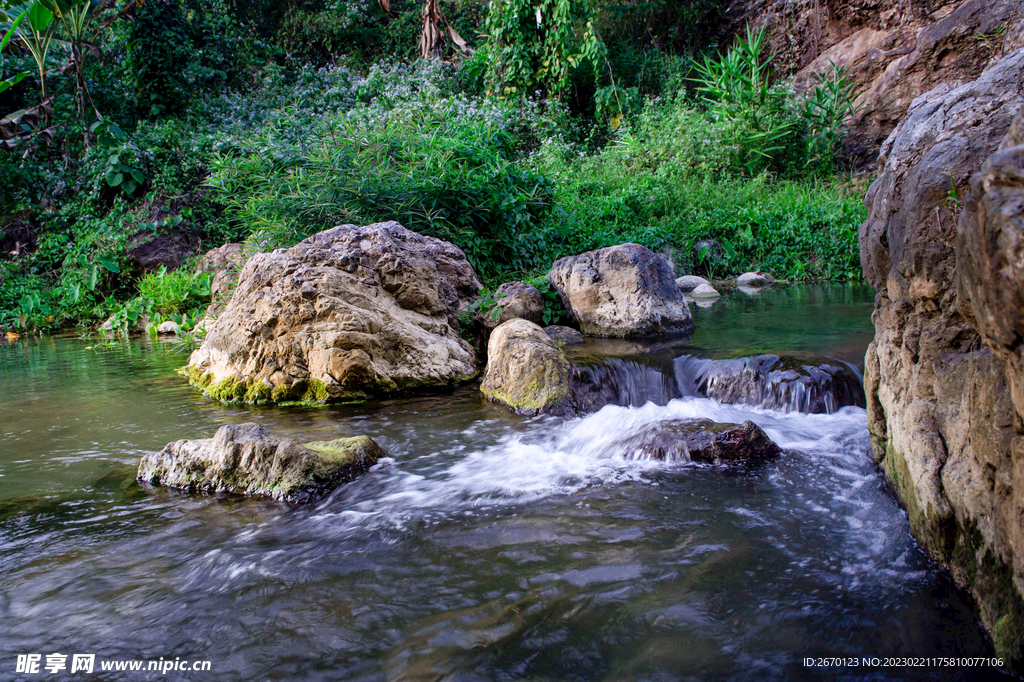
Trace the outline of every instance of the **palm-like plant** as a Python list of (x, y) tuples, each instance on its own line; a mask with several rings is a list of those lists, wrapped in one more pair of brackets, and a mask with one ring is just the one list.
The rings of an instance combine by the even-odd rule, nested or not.
[(786, 150), (796, 130), (797, 120), (789, 110), (790, 95), (780, 87), (771, 85), (772, 73), (769, 64), (773, 55), (765, 55), (766, 33), (765, 28), (755, 31), (748, 26), (745, 37), (741, 39), (723, 55), (716, 59), (708, 57), (696, 65), (698, 90), (715, 118), (726, 124), (742, 166), (752, 174), (772, 164), (776, 157)]
[[(31, 2), (0, 8), (3, 22), (0, 26), (3, 36), (0, 40), (0, 54), (15, 37), (31, 54), (36, 65), (38, 73), (41, 93), (41, 101), (45, 101), (47, 97), (46, 82), (46, 59), (54, 38), (53, 13), (40, 2)], [(11, 87), (27, 76), (29, 72), (22, 72), (0, 82), (0, 93)]]

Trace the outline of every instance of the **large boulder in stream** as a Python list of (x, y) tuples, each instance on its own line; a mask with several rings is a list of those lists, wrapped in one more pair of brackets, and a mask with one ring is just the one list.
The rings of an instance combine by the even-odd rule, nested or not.
[(169, 444), (160, 452), (144, 456), (139, 465), (137, 480), (153, 485), (174, 487), (194, 492), (221, 492), (253, 496), (263, 496), (296, 504), (313, 501), (367, 470), (386, 454), (371, 438), (364, 436), (301, 445), (294, 440), (276, 437), (264, 427), (253, 423), (222, 426), (212, 439), (180, 440)]
[(565, 407), (569, 389), (569, 366), (562, 352), (540, 326), (523, 319), (512, 319), (498, 326), (492, 333), (488, 342), (487, 365), (481, 391), (488, 399), (505, 405), (520, 413), (529, 414), (558, 411)]
[(192, 383), (219, 400), (332, 402), (358, 400), (390, 392), (450, 387), (471, 379), (476, 374), (474, 350), (459, 336), (457, 315), (481, 286), (463, 252), (448, 242), (415, 233), (394, 222), (364, 226), (344, 225), (318, 233), (291, 248), (253, 255), (242, 269), (236, 289), (227, 307), (209, 330), (203, 345), (193, 353), (185, 370)]
[(782, 451), (759, 426), (750, 421), (739, 424), (718, 423), (707, 419), (674, 419), (655, 423), (642, 429), (617, 446), (629, 457), (640, 459), (652, 459), (679, 462), (703, 462), (717, 464), (740, 462), (759, 462), (778, 456)]
[(560, 259), (553, 264), (547, 279), (558, 293), (566, 310), (584, 334), (596, 336), (623, 337), (639, 337), (667, 333), (688, 333), (693, 331), (692, 317), (684, 297), (676, 283), (674, 273), (665, 258), (638, 244), (623, 244)]
[(811, 413), (832, 413), (845, 406), (865, 407), (864, 393), (859, 376), (848, 366), (839, 362), (818, 358), (766, 354), (735, 359), (715, 360), (686, 356), (675, 361), (677, 382), (683, 395), (700, 395), (731, 404), (744, 404), (775, 410)]
[(1021, 387), (1021, 285), (1022, 182), (1024, 167), (1020, 122), (1013, 132), (1011, 126), (1024, 105), (1024, 48), (1004, 56), (974, 81), (955, 87), (943, 84), (914, 100), (905, 118), (883, 144), (879, 160), (880, 172), (866, 196), (868, 213), (859, 235), (864, 276), (877, 292), (874, 316), (875, 336), (864, 361), (869, 427), (873, 453), (906, 508), (912, 532), (931, 555), (950, 568), (959, 584), (972, 592), (998, 653), (1019, 670), (1024, 670), (1024, 391)]

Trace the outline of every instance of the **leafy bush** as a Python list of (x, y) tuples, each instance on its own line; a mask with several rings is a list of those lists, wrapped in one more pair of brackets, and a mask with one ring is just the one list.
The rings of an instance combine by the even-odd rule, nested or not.
[(485, 48), (489, 66), (489, 80), (492, 92), (504, 96), (527, 95), (538, 89), (554, 94), (565, 91), (575, 70), (585, 67), (596, 68), (603, 58), (605, 48), (594, 29), (595, 9), (592, 2), (576, 0), (492, 0), (484, 28), (489, 40)]
[(133, 58), (139, 107), (146, 115), (155, 117), (180, 112), (189, 102), (189, 91), (186, 73), (193, 56), (193, 49), (190, 32), (184, 9), (179, 0), (149, 0), (139, 5), (132, 27), (130, 46)]
[(646, 114), (637, 128), (597, 154), (581, 156), (572, 149), (552, 142), (532, 157), (535, 168), (557, 186), (556, 200), (567, 216), (557, 230), (565, 238), (564, 255), (631, 241), (641, 243), (656, 251), (669, 251), (680, 268), (718, 278), (753, 269), (765, 270), (783, 278), (798, 280), (843, 280), (860, 278), (857, 230), (865, 215), (859, 191), (837, 180), (778, 181), (764, 174), (747, 180), (730, 176), (728, 157), (714, 123), (703, 123), (694, 111), (666, 104), (659, 112)]
[(369, 105), (313, 122), (300, 117), (274, 120), (237, 150), (220, 157), (208, 182), (230, 208), (236, 221), (251, 227), (260, 249), (289, 244), (341, 222), (365, 223), (394, 219), (410, 229), (456, 242), (485, 277), (495, 277), (502, 272), (532, 269), (552, 252), (551, 236), (543, 231), (544, 218), (553, 211), (553, 186), (543, 177), (516, 163), (519, 140), (512, 132), (521, 124), (521, 111), (494, 102), (444, 96), (438, 90), (423, 89), (415, 99), (403, 88), (382, 87), (371, 79), (359, 87), (380, 90)]
[(118, 125), (109, 121), (103, 121), (92, 125), (91, 130), (97, 137), (97, 145), (87, 153), (84, 162), (91, 175), (91, 183), (95, 191), (102, 193), (108, 188), (114, 193), (120, 193), (128, 197), (134, 196), (146, 181), (146, 164), (144, 154), (128, 137)]
[(808, 125), (808, 164), (828, 172), (832, 171), (835, 165), (836, 156), (846, 135), (845, 122), (856, 114), (854, 85), (844, 67), (839, 66), (830, 61), (831, 71), (826, 74), (816, 74), (817, 83), (810, 93), (803, 99), (803, 117)]
[(184, 268), (169, 272), (162, 266), (157, 272), (144, 275), (138, 284), (139, 298), (146, 302), (145, 310), (167, 316), (176, 314), (199, 313), (210, 303), (211, 289), (211, 276), (207, 273), (196, 273)]

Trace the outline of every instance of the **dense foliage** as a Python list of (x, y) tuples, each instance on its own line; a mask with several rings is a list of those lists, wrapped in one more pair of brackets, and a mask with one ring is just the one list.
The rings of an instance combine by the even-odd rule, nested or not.
[[(247, 240), (255, 250), (284, 246), (335, 224), (391, 220), (460, 245), (489, 286), (512, 277), (537, 277), (559, 256), (632, 240), (669, 254), (679, 269), (719, 277), (754, 268), (795, 280), (859, 278), (855, 232), (863, 211), (856, 188), (836, 174), (836, 159), (853, 97), (841, 69), (823, 76), (817, 88), (800, 97), (772, 76), (762, 34), (750, 32), (723, 55), (698, 52), (715, 37), (718, 4), (706, 0), (672, 3), (661, 0), (458, 1), (443, 10), (454, 31), (475, 43), (476, 53), (459, 61), (415, 61), (420, 7), (417, 2), (379, 2), (174, 0), (121, 3), (108, 1), (54, 5), (53, 20), (34, 25), (52, 38), (38, 69), (30, 23), (15, 27), (4, 51), (0, 100), (0, 261), (0, 328), (53, 328), (114, 317), (117, 324), (174, 319), (188, 328), (201, 315), (210, 280), (194, 273), (194, 255), (225, 242)], [(138, 252), (162, 240), (194, 253), (177, 269), (148, 265)], [(82, 27), (78, 53), (62, 17), (73, 4)], [(25, 8), (0, 1), (11, 26)]]

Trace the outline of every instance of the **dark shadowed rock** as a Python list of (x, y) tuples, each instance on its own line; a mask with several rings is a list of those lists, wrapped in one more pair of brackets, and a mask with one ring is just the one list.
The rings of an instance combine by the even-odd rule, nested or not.
[(858, 375), (846, 365), (838, 362), (792, 356), (762, 355), (750, 357), (722, 360), (714, 360), (685, 356), (675, 361), (676, 378), (683, 395), (700, 395), (731, 404), (744, 404), (777, 410), (811, 413), (832, 413), (845, 406), (865, 406), (864, 392)]
[(161, 267), (166, 267), (169, 271), (180, 267), (185, 260), (199, 249), (200, 241), (198, 233), (182, 225), (162, 228), (156, 231), (142, 230), (133, 238), (125, 255), (126, 263), (133, 273), (140, 275), (157, 271)]
[(553, 265), (547, 279), (557, 291), (568, 313), (576, 322), (584, 334), (597, 336), (636, 337), (668, 333), (687, 333), (693, 331), (693, 322), (685, 300), (675, 281), (674, 273), (663, 257), (638, 244), (624, 244), (557, 260)]
[(581, 332), (570, 327), (558, 325), (551, 325), (544, 328), (545, 333), (559, 346), (575, 346), (583, 343), (584, 338)]
[(144, 456), (139, 465), (137, 480), (153, 485), (174, 487), (194, 492), (219, 492), (266, 497), (298, 504), (313, 501), (367, 470), (386, 454), (373, 440), (365, 436), (301, 445), (294, 440), (276, 437), (263, 426), (248, 423), (222, 426), (212, 439), (182, 440), (169, 444), (160, 452)]
[(739, 424), (723, 424), (704, 419), (680, 419), (660, 422), (647, 427), (621, 444), (627, 457), (685, 462), (704, 462), (716, 464), (763, 461), (777, 456), (782, 452), (760, 427), (749, 421)]

